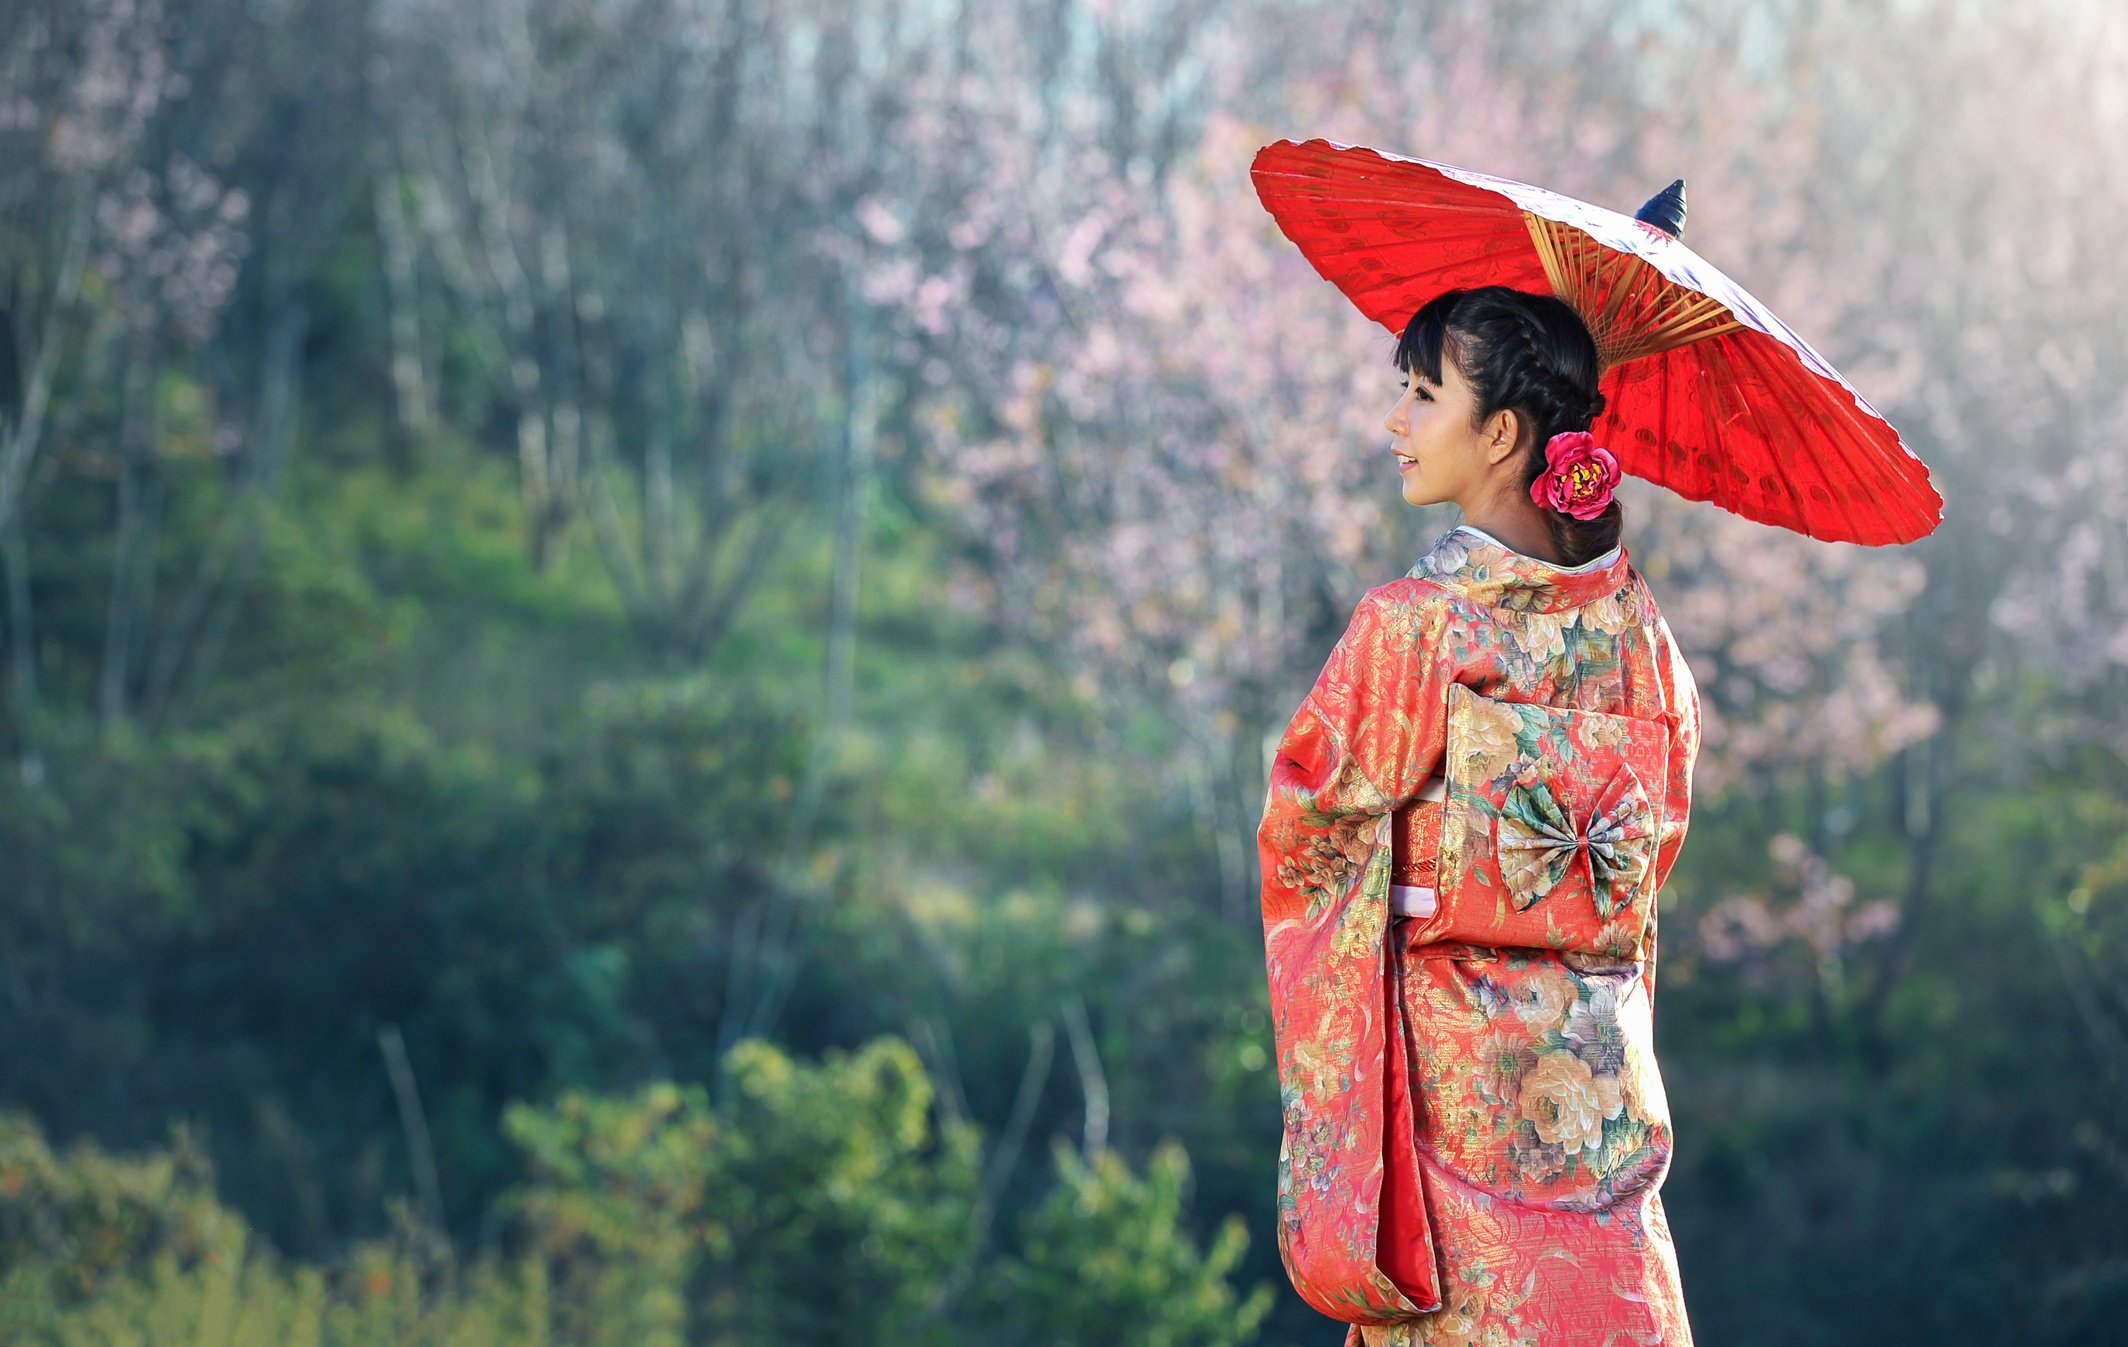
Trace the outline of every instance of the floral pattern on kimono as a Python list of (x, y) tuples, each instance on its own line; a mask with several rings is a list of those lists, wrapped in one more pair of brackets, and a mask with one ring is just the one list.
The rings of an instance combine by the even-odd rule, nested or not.
[[(1452, 531), (1403, 578), (1369, 590), (1280, 740), (1258, 834), (1265, 938), (1284, 1123), (1278, 1175), (1278, 1248), (1296, 1290), (1317, 1310), (1350, 1324), (1347, 1343), (1690, 1343), (1673, 1250), (1658, 1194), (1672, 1152), (1668, 1110), (1651, 1048), (1657, 896), (1685, 837), (1700, 714), (1693, 681), (1639, 574), (1625, 556), (1582, 571), (1548, 566), (1467, 528)], [(1422, 809), (1440, 810), (1436, 912), (1390, 922), (1391, 836)], [(1444, 802), (1417, 799), (1434, 774), (1448, 780)]]

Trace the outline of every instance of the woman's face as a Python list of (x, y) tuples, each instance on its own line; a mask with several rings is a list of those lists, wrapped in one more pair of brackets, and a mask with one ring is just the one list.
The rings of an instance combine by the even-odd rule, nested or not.
[(1512, 452), (1515, 429), (1512, 411), (1497, 412), (1481, 430), (1472, 427), (1476, 398), (1447, 351), (1441, 362), (1442, 380), (1436, 384), (1417, 371), (1407, 372), (1405, 390), (1384, 424), (1394, 438), (1391, 447), (1402, 481), (1402, 497), (1413, 506), (1454, 502), (1468, 514), (1474, 505), (1496, 486), (1501, 464)]

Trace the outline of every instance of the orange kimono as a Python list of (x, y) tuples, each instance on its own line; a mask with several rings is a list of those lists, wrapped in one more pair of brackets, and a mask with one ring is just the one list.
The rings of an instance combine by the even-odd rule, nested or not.
[[(1346, 1344), (1688, 1344), (1691, 1338), (1658, 1189), (1670, 1166), (1671, 1122), (1651, 1046), (1657, 895), (1684, 838), (1700, 723), (1695, 685), (1645, 585), (1623, 553), (1571, 570), (1523, 557), (1467, 525), (1452, 531), (1403, 579), (1370, 589), (1280, 741), (1258, 834), (1266, 953), (1283, 1109), (1278, 1244), (1293, 1286), (1317, 1310), (1350, 1324)], [(1435, 888), (1431, 915), (1391, 918), (1391, 881)], [(1432, 776), (1446, 780), (1439, 802), (1419, 796)]]

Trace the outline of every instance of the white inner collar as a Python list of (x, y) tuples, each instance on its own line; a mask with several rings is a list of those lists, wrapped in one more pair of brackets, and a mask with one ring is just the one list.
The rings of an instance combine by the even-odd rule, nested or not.
[[(1532, 557), (1526, 558), (1562, 574), (1578, 574), (1605, 569), (1616, 561), (1620, 552), (1620, 545), (1615, 544), (1612, 548), (1595, 558), (1575, 566), (1561, 566)], [(1503, 550), (1518, 556), (1525, 556), (1478, 527), (1468, 523), (1457, 525), (1457, 530), (1470, 533)]]

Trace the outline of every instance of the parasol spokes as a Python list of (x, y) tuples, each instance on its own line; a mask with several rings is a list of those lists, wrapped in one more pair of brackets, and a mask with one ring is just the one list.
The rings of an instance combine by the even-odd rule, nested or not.
[[(1578, 311), (1596, 341), (1600, 368), (1605, 372), (1625, 362), (1716, 337), (1744, 327), (1720, 300), (1664, 281), (1662, 274), (1645, 259), (1607, 247), (1577, 227), (1524, 210), (1522, 214), (1554, 293)], [(1684, 181), (1681, 177), (1650, 199), (1634, 218), (1674, 240), (1680, 235), (1686, 215)]]

